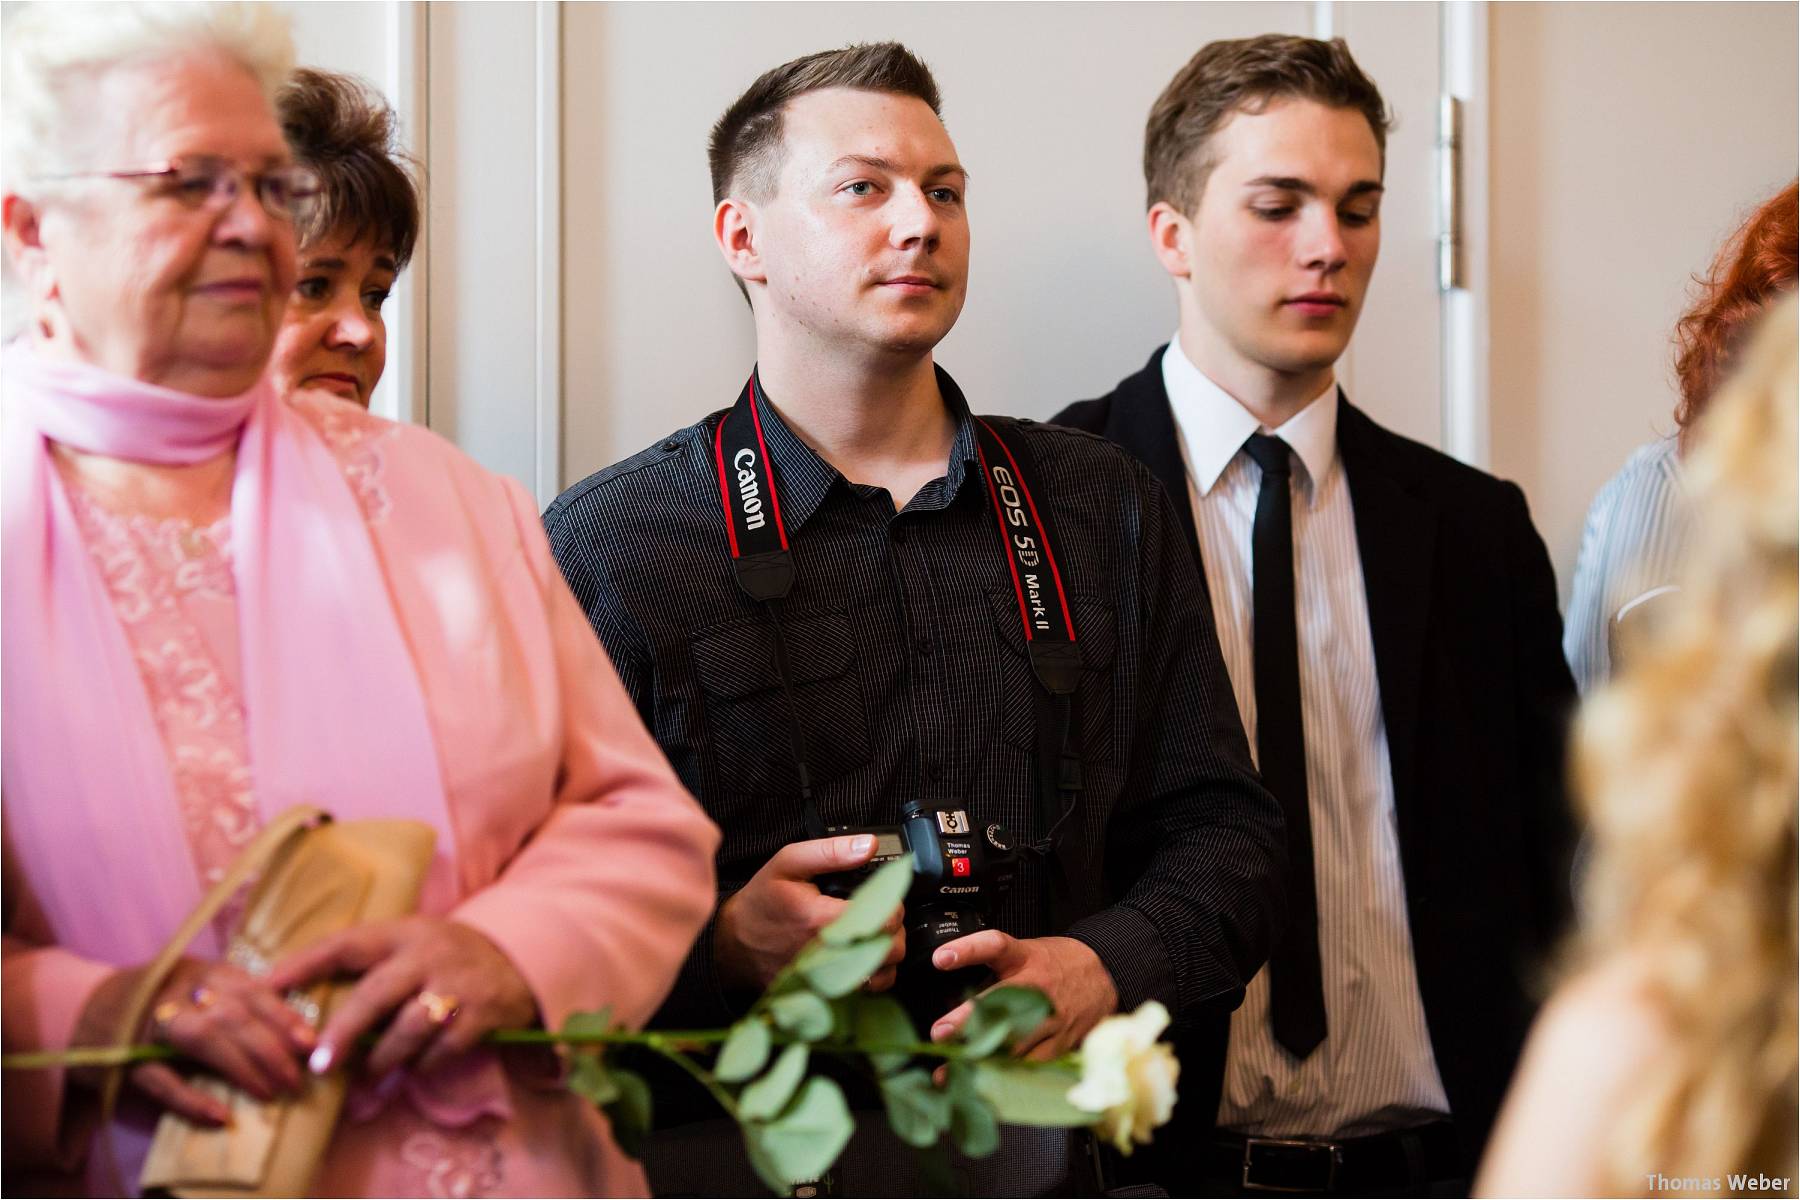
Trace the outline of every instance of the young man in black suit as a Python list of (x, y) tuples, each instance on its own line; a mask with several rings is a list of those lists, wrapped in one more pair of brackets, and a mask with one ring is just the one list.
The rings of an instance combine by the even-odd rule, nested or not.
[(1180, 1124), (1193, 1134), (1185, 1159), (1162, 1158), (1153, 1173), (1182, 1194), (1281, 1191), (1442, 1195), (1470, 1177), (1533, 1012), (1527, 982), (1565, 920), (1570, 832), (1561, 786), (1563, 718), (1575, 691), (1562, 657), (1553, 571), (1519, 489), (1383, 429), (1344, 398), (1333, 371), (1355, 325), (1378, 254), (1387, 108), (1342, 42), (1268, 36), (1205, 46), (1172, 81), (1150, 113), (1145, 150), (1151, 243), (1178, 293), (1179, 335), (1107, 397), (1070, 406), (1055, 421), (1105, 435), (1133, 451), (1162, 479), (1199, 554), (1235, 695), (1262, 773), (1288, 817), (1290, 864), (1288, 927), (1238, 1013), (1185, 1035)]

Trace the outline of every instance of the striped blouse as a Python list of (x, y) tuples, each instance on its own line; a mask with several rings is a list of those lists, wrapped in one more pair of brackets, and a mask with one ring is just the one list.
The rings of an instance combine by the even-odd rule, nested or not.
[(1606, 681), (1612, 670), (1610, 641), (1614, 623), (1621, 613), (1648, 592), (1672, 583), (1685, 539), (1685, 503), (1677, 439), (1667, 438), (1640, 447), (1598, 492), (1586, 517), (1565, 624), (1564, 652), (1580, 690), (1585, 694)]

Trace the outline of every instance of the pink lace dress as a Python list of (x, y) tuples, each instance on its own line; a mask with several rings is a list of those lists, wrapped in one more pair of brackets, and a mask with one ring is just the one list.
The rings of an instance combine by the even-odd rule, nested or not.
[[(65, 472), (71, 506), (131, 648), (169, 760), (185, 831), (203, 889), (213, 886), (261, 825), (252, 789), (237, 632), (237, 604), (231, 566), (229, 517), (203, 527), (180, 518), (162, 519), (114, 511), (99, 494)], [(238, 914), (233, 908), (220, 916), (220, 933), (230, 930)]]
[[(64, 471), (72, 508), (131, 648), (169, 760), (194, 866), (206, 889), (213, 885), (262, 825), (253, 794), (241, 676), (229, 516), (204, 526), (179, 518), (156, 518), (116, 511), (103, 496)], [(439, 1128), (403, 1104), (390, 1106), (376, 1131), (347, 1123), (339, 1141), (363, 1142), (374, 1136), (388, 1142), (387, 1154), (329, 1154), (316, 1185), (323, 1195), (375, 1182), (360, 1170), (352, 1179), (337, 1179), (334, 1167), (378, 1157), (380, 1188), (388, 1194), (459, 1198), (502, 1194), (507, 1178), (501, 1121), (487, 1116), (458, 1129)], [(241, 903), (233, 901), (215, 924), (222, 945), (240, 915)], [(359, 488), (366, 510), (380, 507), (379, 493)]]

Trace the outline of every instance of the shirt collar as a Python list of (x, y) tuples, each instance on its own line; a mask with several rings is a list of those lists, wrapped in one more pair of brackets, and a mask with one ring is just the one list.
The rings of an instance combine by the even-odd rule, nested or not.
[[(1162, 360), (1163, 380), (1183, 443), (1182, 447), (1195, 488), (1201, 496), (1207, 495), (1248, 438), (1262, 428), (1256, 417), (1196, 367), (1184, 354), (1178, 336), (1172, 338)], [(1334, 382), (1279, 428), (1266, 432), (1287, 442), (1301, 462), (1310, 498), (1317, 498), (1317, 483), (1324, 480), (1337, 462), (1336, 431), (1339, 395)]]
[[(785, 523), (792, 529), (801, 528), (842, 476), (784, 422), (757, 374), (753, 376), (761, 404), (762, 430), (779, 490), (779, 499)], [(961, 489), (966, 478), (979, 475), (976, 431), (964, 394), (945, 370), (936, 366), (937, 384), (956, 425), (945, 476), (926, 484), (909, 507), (928, 510), (946, 507)]]
[(942, 507), (959, 493), (966, 478), (980, 475), (978, 441), (974, 417), (960, 388), (944, 369), (934, 365), (939, 388), (956, 426), (943, 484), (942, 503), (934, 503), (929, 507)]
[(766, 446), (783, 521), (788, 528), (798, 529), (815, 510), (840, 476), (838, 472), (815, 453), (783, 420), (773, 403), (755, 370), (744, 391), (754, 387), (759, 403), (762, 435)]

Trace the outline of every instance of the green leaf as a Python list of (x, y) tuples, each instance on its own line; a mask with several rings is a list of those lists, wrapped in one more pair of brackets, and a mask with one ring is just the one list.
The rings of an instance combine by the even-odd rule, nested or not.
[(714, 1073), (720, 1081), (735, 1083), (749, 1079), (763, 1069), (771, 1051), (771, 1036), (767, 1025), (760, 1016), (752, 1016), (741, 1021), (732, 1028), (715, 1062)]
[(808, 985), (822, 995), (831, 998), (841, 997), (859, 988), (881, 965), (892, 946), (892, 939), (888, 935), (879, 935), (845, 945), (830, 945), (816, 943), (804, 950), (795, 961), (795, 966)]
[(634, 1159), (641, 1159), (643, 1146), (653, 1126), (653, 1106), (651, 1090), (644, 1078), (636, 1073), (614, 1067), (609, 1074), (618, 1091), (618, 1097), (605, 1108), (615, 1140), (623, 1152)]
[(823, 1076), (810, 1079), (791, 1108), (776, 1121), (745, 1123), (743, 1133), (752, 1161), (763, 1178), (785, 1194), (797, 1182), (818, 1178), (834, 1163), (853, 1133), (854, 1123), (839, 1086)]
[(1092, 1123), (1098, 1115), (1068, 1103), (1067, 1092), (1080, 1081), (1077, 1073), (1065, 1067), (1008, 1060), (982, 1062), (975, 1065), (976, 1089), (992, 1106), (999, 1120), (1006, 1124), (1063, 1127), (1081, 1127)]
[(741, 1130), (748, 1157), (758, 1176), (769, 1189), (778, 1196), (790, 1196), (794, 1184), (783, 1178), (782, 1168), (762, 1149), (760, 1125), (743, 1125)]
[(809, 1052), (807, 1045), (796, 1043), (786, 1047), (768, 1072), (744, 1088), (739, 1098), (739, 1118), (745, 1121), (765, 1121), (774, 1118), (788, 1102), (799, 1086), (804, 1075)]
[(915, 875), (912, 858), (902, 857), (877, 868), (848, 898), (844, 911), (820, 932), (820, 938), (827, 945), (846, 945), (879, 932), (903, 901)]
[(972, 1016), (963, 1028), (962, 1039), (972, 1055), (979, 1057), (983, 1057), (996, 1053), (1007, 1038), (1010, 1029), (1005, 1025), (988, 1022), (979, 1022)]
[(933, 1086), (928, 1072), (919, 1066), (881, 1079), (881, 1088), (890, 1126), (901, 1140), (917, 1148), (933, 1146), (951, 1121), (951, 1103), (949, 1095)]
[(977, 999), (974, 1010), (962, 1029), (962, 1039), (973, 1056), (984, 1057), (1004, 1047), (1010, 1047), (1041, 1024), (1053, 1011), (1052, 1003), (1044, 993), (1035, 988), (1007, 986), (994, 988)]
[(835, 1024), (832, 1008), (828, 1002), (812, 992), (798, 991), (776, 997), (769, 1003), (769, 1011), (777, 1026), (795, 1037), (810, 1041), (816, 1041), (829, 1035)]
[(566, 1085), (568, 1089), (597, 1106), (605, 1106), (618, 1098), (620, 1091), (610, 1073), (597, 1054), (584, 1053), (573, 1056)]
[(960, 1150), (969, 1157), (980, 1158), (991, 1154), (999, 1147), (999, 1128), (994, 1112), (975, 1086), (973, 1071), (963, 1063), (950, 1063), (947, 1067), (947, 1091), (952, 1106), (950, 1131)]
[[(858, 1047), (911, 1044), (921, 1040), (902, 1004), (890, 995), (857, 994), (850, 998), (852, 1017), (852, 1035)], [(869, 1058), (879, 1072), (885, 1073), (897, 1070), (913, 1057), (905, 1051), (869, 1051)]]
[(610, 1005), (597, 1011), (572, 1013), (566, 1018), (561, 1031), (564, 1035), (579, 1037), (603, 1034), (612, 1029), (612, 1009)]

